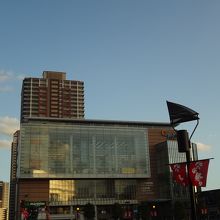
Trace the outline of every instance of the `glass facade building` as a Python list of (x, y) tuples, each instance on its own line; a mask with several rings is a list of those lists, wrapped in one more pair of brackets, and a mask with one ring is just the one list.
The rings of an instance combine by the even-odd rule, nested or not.
[[(170, 130), (169, 124), (165, 123), (131, 122), (95, 120), (36, 118), (25, 118), (21, 123), (18, 145), (17, 187), (17, 194), (16, 201), (25, 201), (31, 203), (43, 202), (49, 206), (51, 217), (53, 219), (72, 219), (76, 218), (78, 208), (83, 215), (83, 207), (88, 203), (95, 205), (96, 215), (96, 219), (110, 219), (112, 214), (112, 208), (116, 202), (122, 206), (123, 214), (132, 213), (131, 220), (135, 214), (138, 204), (149, 202), (149, 204), (153, 201), (158, 204), (162, 201), (169, 205), (169, 201), (173, 198), (175, 191), (178, 187), (174, 186), (170, 178), (170, 172), (169, 168), (166, 164), (172, 162), (180, 162), (185, 160), (185, 156), (177, 152), (177, 141), (167, 141), (167, 137), (163, 136), (164, 130)], [(19, 203), (16, 208), (19, 213)]]
[(150, 178), (150, 169), (149, 150), (147, 136), (147, 130), (142, 128), (122, 128), (113, 126), (83, 125), (74, 124), (70, 125), (63, 123), (41, 123), (36, 121), (32, 123), (22, 124), (21, 129), (21, 140), (20, 159), (19, 174), (20, 178), (96, 178)]
[(186, 162), (186, 157), (185, 153), (179, 153), (178, 150), (178, 145), (176, 140), (168, 140), (165, 142), (161, 143), (157, 145), (157, 165), (159, 182), (158, 186), (160, 199), (161, 198), (172, 198), (172, 200), (178, 199), (182, 200), (186, 200), (189, 199), (188, 187), (182, 186), (174, 181), (173, 182), (171, 170), (170, 169), (169, 164), (182, 162)]
[[(185, 152), (183, 153), (178, 152), (178, 144), (177, 142), (174, 138), (173, 140), (168, 140), (164, 142), (159, 144), (156, 146), (157, 150), (157, 162), (158, 186), (158, 197), (161, 199), (165, 199), (170, 198), (170, 205), (174, 210), (176, 205), (176, 204), (180, 203), (184, 206), (186, 214), (187, 215), (189, 219), (190, 213), (190, 200), (189, 187), (191, 186), (184, 186), (178, 183), (174, 180), (173, 179), (171, 170), (169, 164), (177, 163), (186, 162), (186, 156)], [(192, 142), (191, 147), (191, 156), (193, 160), (197, 160), (198, 159), (197, 148), (196, 144)]]
[(127, 180), (117, 179), (118, 180), (106, 179), (102, 180), (50, 180), (49, 184), (49, 200), (51, 205), (64, 204), (80, 204), (82, 201), (93, 202), (95, 199), (97, 204), (105, 203), (106, 204), (110, 204), (117, 201), (122, 200), (136, 200), (137, 181), (132, 179)]

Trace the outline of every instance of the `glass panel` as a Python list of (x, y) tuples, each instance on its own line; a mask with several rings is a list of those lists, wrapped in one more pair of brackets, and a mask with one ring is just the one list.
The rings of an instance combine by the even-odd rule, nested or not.
[(36, 122), (22, 123), (21, 128), (20, 163), (21, 164), (20, 177), (61, 178), (117, 178), (130, 177), (134, 178), (139, 177), (150, 177), (150, 168), (149, 153), (147, 135), (147, 129), (134, 127), (130, 127), (104, 126), (72, 125), (61, 123), (54, 123), (50, 122), (44, 123), (40, 123)]
[(50, 203), (57, 204), (62, 203), (64, 204), (78, 200), (85, 199), (83, 200), (90, 199), (98, 199), (107, 200), (111, 199), (120, 200), (131, 200), (136, 199), (136, 192), (137, 184), (136, 180), (111, 180), (106, 180), (50, 180), (49, 199)]

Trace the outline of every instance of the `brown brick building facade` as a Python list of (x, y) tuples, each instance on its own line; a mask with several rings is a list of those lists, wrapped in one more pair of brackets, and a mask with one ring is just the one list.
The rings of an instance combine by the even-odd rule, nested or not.
[(25, 117), (41, 117), (64, 118), (84, 118), (84, 84), (82, 81), (70, 80), (66, 79), (66, 72), (43, 71), (43, 78), (25, 78), (23, 81), (21, 99), (21, 120)]

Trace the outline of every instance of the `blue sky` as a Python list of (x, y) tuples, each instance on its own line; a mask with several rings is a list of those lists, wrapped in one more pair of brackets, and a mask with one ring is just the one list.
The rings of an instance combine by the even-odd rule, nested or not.
[[(53, 70), (67, 72), (67, 79), (83, 80), (85, 84), (85, 111), (87, 119), (98, 119), (165, 122), (169, 122), (166, 100), (176, 102), (187, 106), (200, 113), (200, 123), (192, 139), (199, 147), (199, 158), (215, 157), (211, 161), (206, 189), (215, 189), (220, 187), (220, 178), (218, 170), (220, 166), (219, 126), (220, 122), (220, 104), (219, 100), (220, 88), (220, 39), (220, 30), (219, 26), (220, 18), (220, 0), (209, 1), (199, 0), (192, 1), (156, 0), (83, 0), (63, 1), (53, 0), (41, 1), (25, 0), (23, 1), (6, 1), (0, 3), (0, 98), (1, 102), (0, 115), (0, 180), (9, 181), (10, 146), (12, 139), (12, 134), (19, 126), (21, 85), (23, 77), (41, 77), (43, 70)], [(190, 132), (194, 124), (187, 123), (181, 126)]]

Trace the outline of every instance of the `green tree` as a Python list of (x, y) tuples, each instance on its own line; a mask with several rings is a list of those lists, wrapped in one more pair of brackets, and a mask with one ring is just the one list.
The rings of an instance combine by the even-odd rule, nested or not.
[(93, 204), (89, 203), (87, 203), (84, 207), (84, 217), (88, 220), (93, 220), (95, 216), (95, 208)]

